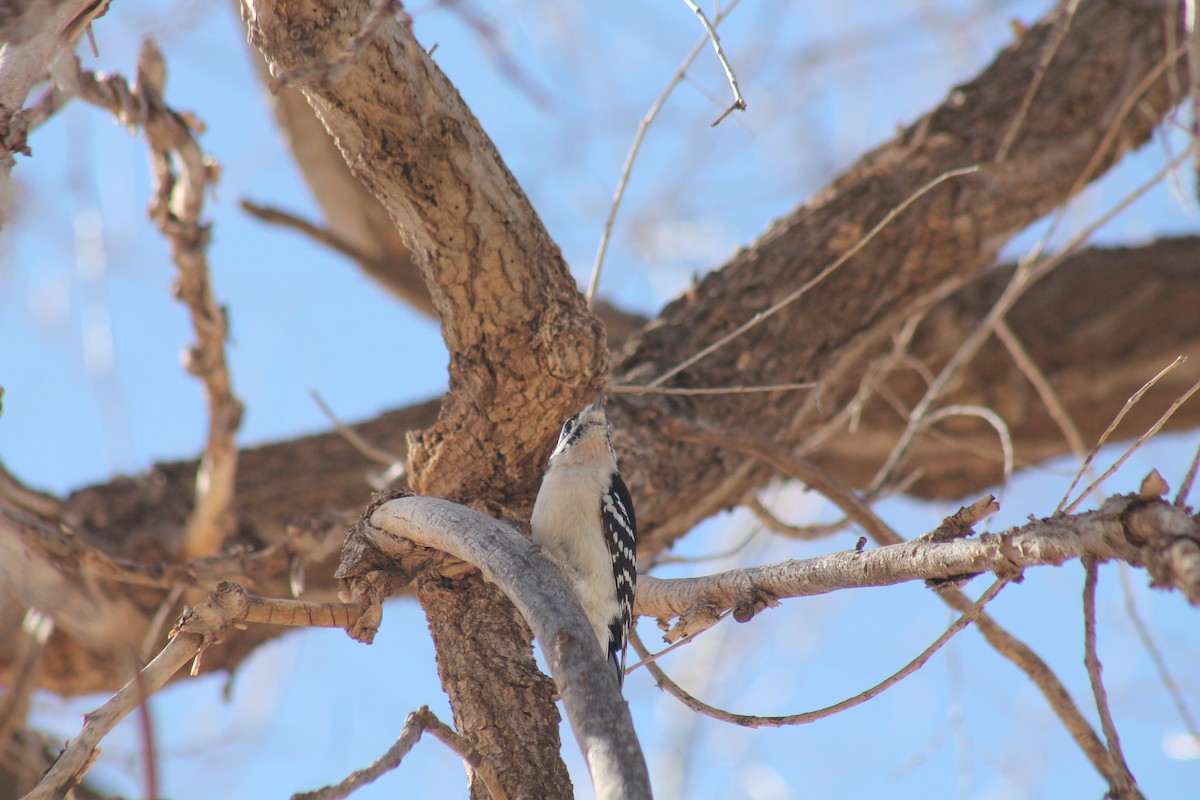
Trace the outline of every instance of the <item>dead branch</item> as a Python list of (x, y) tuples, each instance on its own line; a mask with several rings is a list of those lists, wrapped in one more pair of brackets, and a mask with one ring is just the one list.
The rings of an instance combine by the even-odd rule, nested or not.
[(1188, 558), (1174, 549), (1181, 540), (1186, 540), (1200, 557), (1200, 526), (1184, 512), (1162, 499), (1147, 500), (1136, 494), (1110, 498), (1099, 510), (1075, 515), (1044, 518), (1002, 533), (986, 533), (970, 538), (961, 531), (955, 539), (937, 535), (937, 530), (915, 540), (862, 551), (853, 550), (763, 566), (732, 570), (699, 578), (659, 579), (649, 576), (639, 579), (635, 610), (639, 615), (655, 617), (662, 624), (678, 619), (665, 638), (666, 642), (697, 633), (714, 621), (715, 616), (733, 608), (747, 610), (733, 616), (743, 623), (758, 611), (787, 598), (818, 595), (843, 589), (890, 585), (913, 580), (939, 581), (983, 573), (1012, 578), (1031, 566), (1060, 565), (1071, 559), (1117, 560), (1137, 567), (1169, 559), (1168, 574), (1152, 575), (1156, 584), (1179, 589), (1193, 605), (1200, 605), (1200, 582), (1192, 583)]
[(1101, 666), (1096, 649), (1095, 612), (1095, 594), (1098, 572), (1097, 561), (1093, 558), (1084, 558), (1083, 562), (1085, 573), (1083, 596), (1084, 642), (1085, 651), (1084, 662), (1111, 758), (1115, 766), (1115, 780), (1111, 779), (1110, 794), (1117, 798), (1134, 800), (1142, 797), (1124, 756), (1101, 675)]
[(163, 97), (166, 75), (165, 63), (156, 46), (148, 40), (140, 50), (137, 83), (131, 88), (121, 75), (97, 76), (80, 68), (76, 58), (70, 90), (80, 98), (108, 110), (125, 126), (145, 129), (150, 146), (155, 186), (149, 214), (168, 241), (178, 273), (175, 295), (187, 305), (198, 342), (188, 350), (185, 360), (188, 370), (203, 381), (209, 415), (209, 432), (195, 481), (195, 502), (180, 545), (187, 558), (213, 555), (236, 526), (233, 505), (238, 453), (235, 436), (244, 409), (233, 393), (224, 347), (228, 332), (227, 310), (217, 303), (211, 287), (206, 252), (209, 239), (209, 227), (201, 221), (205, 194), (219, 173), (213, 161), (203, 154), (186, 119), (166, 105)]
[(400, 735), (395, 743), (383, 756), (366, 768), (356, 771), (337, 784), (316, 791), (293, 794), (292, 800), (340, 800), (399, 766), (403, 759), (427, 731), (457, 754), (475, 770), (481, 774), (492, 800), (507, 800), (507, 795), (496, 776), (460, 736), (444, 723), (425, 705), (408, 715)]
[[(734, 101), (710, 126), (715, 127), (731, 113), (736, 110), (743, 111), (747, 108), (747, 104), (743, 97), (732, 67), (725, 54), (714, 24), (710, 22), (705, 14), (693, 0), (683, 0), (699, 19), (704, 28), (734, 94)], [(728, 13), (728, 8), (724, 11)]]
[(295, 601), (275, 600), (249, 595), (237, 584), (222, 583), (203, 601), (183, 614), (171, 632), (170, 641), (155, 658), (118, 692), (98, 709), (85, 716), (84, 728), (68, 745), (35, 789), (27, 795), (27, 800), (61, 799), (82, 779), (94, 760), (98, 744), (117, 723), (141, 705), (147, 697), (160, 689), (187, 662), (194, 659), (193, 675), (206, 648), (222, 640), (230, 628), (252, 623), (314, 627), (343, 627), (353, 637), (363, 639), (361, 625), (371, 617), (371, 607), (365, 604), (344, 605), (299, 603)]

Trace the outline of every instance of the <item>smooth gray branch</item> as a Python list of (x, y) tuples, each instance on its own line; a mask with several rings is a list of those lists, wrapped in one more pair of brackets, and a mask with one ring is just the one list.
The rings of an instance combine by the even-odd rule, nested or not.
[[(410, 496), (390, 500), (375, 508), (368, 518), (370, 524), (359, 529), (360, 534), (385, 554), (408, 554), (414, 544), (448, 553), (475, 566), (514, 603), (539, 641), (578, 742), (589, 767), (597, 798), (650, 798), (648, 773), (627, 707), (580, 606), (558, 569), (542, 556), (539, 549), (510, 526), (464, 506), (437, 498)], [(355, 582), (360, 578), (344, 561), (338, 575), (346, 576), (352, 598), (360, 591)]]

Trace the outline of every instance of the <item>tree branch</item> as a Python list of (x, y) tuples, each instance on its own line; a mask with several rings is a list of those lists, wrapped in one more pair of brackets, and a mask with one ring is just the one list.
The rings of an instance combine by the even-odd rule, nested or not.
[(690, 695), (667, 676), (665, 672), (655, 661), (635, 633), (631, 642), (659, 686), (667, 691), (693, 710), (723, 721), (751, 728), (806, 724), (812, 723), (862, 704), (879, 695), (919, 669), (958, 632), (976, 620), (984, 608), (1008, 583), (1008, 579), (1002, 578), (994, 582), (969, 609), (919, 655), (895, 673), (872, 687), (850, 698), (818, 710), (780, 716), (766, 716), (732, 713), (712, 706)]
[(29, 129), (29, 120), (23, 107), (32, 88), (46, 77), (50, 68), (61, 52), (70, 51), (91, 20), (107, 11), (108, 0), (33, 0), (27, 3), (7, 7), (0, 12), (0, 134), (0, 231), (7, 225), (12, 192), (11, 176), (16, 154), (30, 155), (25, 139)]
[[(408, 542), (451, 554), (476, 567), (514, 603), (540, 643), (578, 743), (589, 767), (598, 798), (650, 797), (646, 767), (627, 708), (577, 599), (559, 572), (532, 543), (506, 525), (461, 505), (434, 498), (402, 497), (375, 507), (359, 534), (384, 553), (407, 555)], [(339, 571), (351, 599), (363, 592), (360, 584), (376, 566), (351, 562), (343, 564)]]
[(248, 595), (237, 584), (222, 584), (203, 601), (183, 614), (171, 632), (170, 641), (162, 651), (116, 694), (95, 711), (86, 715), (82, 732), (72, 739), (35, 789), (26, 796), (26, 800), (45, 800), (64, 797), (83, 777), (93, 763), (98, 743), (119, 722), (161, 688), (187, 661), (195, 659), (192, 675), (198, 673), (198, 663), (205, 649), (223, 638), (230, 627), (246, 623), (256, 623), (345, 628), (352, 637), (363, 639), (359, 625), (373, 617), (371, 607), (365, 604), (339, 606), (275, 600)]
[[(206, 587), (220, 580), (250, 581), (264, 594), (287, 595), (289, 564), (308, 564), (308, 590), (317, 597), (333, 597), (332, 567), (324, 560), (336, 553), (345, 526), (330, 510), (346, 508), (348, 521), (371, 496), (365, 475), (376, 467), (334, 431), (243, 450), (239, 455), (238, 511), (255, 553), (182, 565), (172, 562), (163, 542), (177, 541), (187, 517), (197, 462), (161, 464), (136, 479), (121, 478), (91, 487), (61, 501), (29, 490), (0, 473), (0, 497), (5, 507), (27, 516), (0, 515), (0, 550), (6, 540), (112, 580), (162, 586), (164, 594), (173, 582)], [(1116, 435), (1126, 439), (1149, 426), (1162, 408), (1200, 376), (1200, 318), (1190, 311), (1200, 305), (1200, 238), (1182, 238), (1131, 248), (1085, 251), (1072, 258), (1020, 301), (1010, 316), (1011, 327), (1059, 395), (1063, 407), (1089, 441), (1098, 437), (1127, 398), (1146, 381), (1148, 364), (1165, 363), (1181, 353), (1190, 357), (1131, 411)], [(63, 620), (49, 647), (58, 656), (46, 659), (38, 680), (41, 687), (68, 694), (112, 690), (121, 671), (108, 654), (120, 650), (123, 634), (143, 635), (158, 601), (139, 611), (108, 592), (92, 593), (87, 582), (55, 579), (36, 590), (39, 572), (5, 575), (0, 558), (0, 577), (55, 616), (74, 606), (116, 624), (111, 628)], [(1019, 468), (1069, 451), (1059, 427), (1000, 343), (992, 342), (960, 377), (946, 401), (972, 401), (996, 409), (1009, 423)], [(984, 490), (1000, 477), (1000, 460), (979, 459), (978, 452), (996, 452), (991, 428), (963, 423), (949, 440), (919, 438), (907, 464), (922, 476), (910, 493), (949, 498)], [(812, 462), (850, 486), (865, 484), (894, 441), (903, 419), (878, 398), (864, 405), (856, 433), (840, 432), (810, 456)], [(936, 369), (950, 344), (960, 341), (1006, 283), (1005, 267), (996, 267), (929, 312), (913, 339), (911, 351)], [(403, 457), (406, 432), (433, 424), (439, 400), (387, 413), (352, 427), (360, 436)], [(208, 668), (231, 668), (273, 631), (256, 627), (230, 645), (215, 649), (205, 661)], [(887, 391), (903, 401), (918, 398), (924, 383), (910, 370), (893, 370), (882, 379)], [(67, 552), (82, 543), (103, 554), (121, 554), (144, 581)], [(1167, 429), (1186, 430), (1200, 425), (1200, 405), (1180, 407)], [(618, 446), (647, 437), (661, 441), (661, 429), (624, 428), (616, 431)], [(6, 680), (18, 642), (0, 635), (0, 680)], [(681, 450), (672, 472), (688, 468), (692, 456)], [(49, 522), (32, 533), (20, 519)], [(652, 557), (655, 543), (646, 541), (640, 550)], [(75, 534), (64, 538), (58, 525), (67, 524)], [(622, 406), (624, 397), (614, 397), (609, 405)], [(1140, 322), (1153, 314), (1155, 326)], [(637, 466), (626, 458), (626, 471)]]
[[(853, 258), (771, 319), (670, 380), (671, 387), (757, 385), (789, 381), (820, 381), (821, 389), (808, 394), (630, 398), (614, 406), (615, 425), (631, 431), (651, 431), (672, 418), (701, 419), (721, 427), (745, 425), (785, 446), (801, 445), (833, 420), (858, 392), (873, 361), (886, 351), (898, 330), (980, 274), (1011, 235), (1069, 199), (1081, 174), (1093, 179), (1124, 153), (1145, 141), (1175, 101), (1167, 75), (1145, 81), (1167, 58), (1163, 13), (1159, 9), (1109, 0), (1081, 1), (1022, 125), (1021, 134), (1001, 164), (993, 161), (1008, 126), (995, 124), (1018, 108), (1049, 42), (1061, 33), (1061, 6), (1004, 51), (974, 79), (956, 89), (943, 104), (858, 163), (825, 190), (772, 227), (772, 233), (705, 278), (631, 342), (614, 371), (621, 384), (647, 384), (809, 283), (917, 190), (945, 171), (978, 163), (980, 172), (938, 186), (883, 230)], [(765, 476), (742, 459), (695, 455), (681, 471), (678, 454), (647, 436), (619, 441), (637, 495), (650, 551), (667, 545), (702, 518), (735, 504)], [(1136, 106), (1146, 112), (1127, 116), (1110, 140), (1103, 136), (1137, 87), (1146, 87)], [(861, 443), (861, 432), (845, 435)]]
[(187, 121), (164, 103), (166, 68), (161, 53), (149, 39), (140, 50), (136, 84), (132, 88), (121, 75), (97, 76), (81, 69), (77, 58), (69, 78), (74, 95), (110, 111), (123, 125), (144, 128), (150, 147), (155, 186), (149, 212), (168, 242), (179, 274), (174, 293), (188, 308), (197, 339), (184, 358), (189, 372), (202, 379), (209, 413), (209, 432), (196, 476), (194, 504), (181, 543), (185, 557), (192, 558), (216, 554), (223, 540), (237, 528), (233, 508), (238, 453), (235, 438), (244, 407), (234, 395), (224, 347), (228, 331), (227, 311), (216, 302), (211, 285), (206, 252), (209, 239), (209, 227), (201, 221), (205, 195), (216, 174), (212, 161), (203, 154)]
[(444, 723), (425, 705), (408, 715), (400, 735), (394, 745), (379, 759), (366, 768), (356, 771), (337, 784), (312, 792), (299, 793), (292, 796), (292, 800), (341, 800), (363, 786), (373, 782), (387, 772), (398, 767), (403, 759), (427, 731), (457, 754), (475, 770), (482, 771), (487, 788), (493, 800), (507, 800), (507, 795), (497, 779), (456, 732)]
[(844, 589), (893, 585), (913, 580), (940, 582), (988, 572), (1012, 579), (1031, 566), (1060, 565), (1071, 559), (1118, 560), (1138, 567), (1165, 560), (1171, 564), (1154, 577), (1157, 585), (1178, 589), (1193, 605), (1200, 605), (1200, 584), (1192, 575), (1189, 558), (1174, 546), (1186, 540), (1200, 557), (1200, 527), (1187, 513), (1163, 500), (1126, 495), (1109, 498), (1098, 511), (1041, 519), (1002, 533), (940, 541), (932, 533), (917, 539), (864, 551), (849, 550), (808, 559), (733, 570), (697, 578), (659, 579), (649, 576), (639, 578), (635, 610), (641, 616), (653, 616), (662, 624), (678, 619), (665, 638), (668, 642), (698, 633), (729, 609), (741, 623), (784, 598), (813, 596)]

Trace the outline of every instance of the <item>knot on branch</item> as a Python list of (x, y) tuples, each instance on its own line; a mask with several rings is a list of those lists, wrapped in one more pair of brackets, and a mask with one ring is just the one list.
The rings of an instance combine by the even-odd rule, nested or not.
[(1183, 508), (1154, 497), (1149, 498), (1137, 495), (1127, 495), (1110, 499), (1105, 505), (1124, 505), (1118, 516), (1125, 543), (1136, 549), (1137, 557), (1150, 574), (1153, 586), (1163, 588), (1173, 587), (1179, 589), (1192, 605), (1200, 605), (1200, 524)]
[(673, 643), (685, 637), (689, 637), (699, 634), (716, 624), (721, 618), (723, 609), (717, 604), (707, 601), (700, 601), (686, 608), (678, 617), (678, 621), (663, 636), (664, 642)]
[(780, 605), (780, 601), (777, 597), (763, 589), (755, 587), (738, 597), (733, 606), (733, 618), (740, 623), (748, 622), (755, 616), (763, 610), (770, 607), (776, 607)]
[(245, 591), (238, 583), (222, 581), (209, 596), (195, 606), (184, 610), (170, 632), (170, 639), (183, 632), (198, 634), (204, 639), (205, 645), (218, 643), (223, 640), (223, 634), (236, 620), (244, 617), (248, 603)]
[(12, 112), (4, 105), (0, 103), (0, 147), (5, 154), (19, 153), (28, 157), (32, 155), (27, 143), (27, 139), (29, 128), (29, 116), (24, 109)]
[(945, 577), (928, 579), (924, 582), (926, 587), (938, 592), (944, 592), (957, 591), (961, 589), (968, 583), (983, 573), (975, 572), (952, 575)]
[[(368, 607), (354, 627), (348, 630), (349, 635), (359, 641), (371, 643), (382, 620), (382, 602), (408, 585), (420, 574), (446, 560), (445, 555), (437, 551), (421, 547), (406, 539), (394, 536), (371, 526), (368, 520), (375, 509), (389, 500), (412, 495), (408, 490), (390, 493), (381, 493), (375, 497), (363, 516), (348, 531), (342, 546), (339, 565), (333, 576), (339, 581), (339, 598), (345, 603), (365, 603)], [(384, 553), (376, 543), (376, 537), (381, 535), (390, 536), (389, 553)]]
[(944, 542), (968, 537), (974, 534), (973, 526), (981, 520), (997, 512), (1000, 508), (993, 494), (989, 495), (976, 501), (968, 506), (962, 507), (955, 513), (945, 518), (937, 528), (915, 539), (921, 541)]
[(211, 645), (221, 643), (227, 630), (245, 617), (249, 603), (245, 590), (237, 583), (221, 581), (209, 596), (192, 608), (186, 608), (168, 634), (168, 638), (172, 640), (181, 633), (195, 634), (201, 638), (190, 673), (193, 677), (199, 674), (203, 653)]

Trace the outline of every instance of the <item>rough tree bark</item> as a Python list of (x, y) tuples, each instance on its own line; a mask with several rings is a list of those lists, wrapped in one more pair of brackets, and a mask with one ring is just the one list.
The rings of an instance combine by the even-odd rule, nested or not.
[[(457, 500), (497, 513), (531, 493), (544, 440), (517, 434), (527, 424), (537, 431), (553, 430), (571, 407), (598, 389), (608, 364), (603, 329), (585, 307), (559, 251), (472, 114), (432, 60), (397, 20), (387, 20), (343, 77), (336, 81), (319, 78), (298, 85), (337, 142), (353, 173), (383, 202), (424, 276), (450, 355), (450, 391), (435, 423), (413, 440), (408, 453), (409, 484), (419, 492)], [(420, 595), (431, 624), (442, 683), (451, 698), (460, 732), (485, 761), (492, 763), (511, 796), (550, 777), (562, 778), (547, 796), (570, 796), (557, 738), (544, 736), (559, 723), (548, 683), (531, 683), (539, 698), (514, 715), (513, 696), (484, 700), (486, 677), (536, 673), (527, 632), (498, 595), (494, 604), (477, 599), (483, 585), (466, 579)], [(369, 5), (245, 3), (244, 7), (251, 42), (262, 51), (276, 77), (339, 60), (348, 42), (369, 23)], [(513, 738), (529, 745), (526, 761), (509, 757)], [(468, 629), (488, 641), (465, 649), (459, 634)], [(482, 783), (472, 780), (472, 795), (484, 794)]]
[[(1166, 55), (1165, 14), (1159, 7), (1109, 0), (1083, 2), (1006, 160), (993, 161), (1059, 17), (1057, 12), (1024, 34), (975, 80), (953, 91), (943, 105), (866, 158), (647, 325), (615, 362), (618, 383), (645, 384), (811, 280), (904, 200), (945, 170), (979, 163), (980, 172), (942, 184), (893, 221), (861, 252), (778, 314), (672, 379), (670, 386), (721, 386), (813, 379), (819, 392), (729, 397), (619, 397), (613, 404), (620, 448), (636, 495), (647, 554), (663, 549), (707, 515), (738, 503), (771, 475), (739, 456), (661, 440), (661, 420), (676, 416), (750, 428), (785, 445), (800, 446), (843, 408), (906, 320), (925, 314), (909, 351), (936, 371), (999, 292), (1004, 274), (984, 271), (1008, 237), (1069, 198), (1111, 125), (1121, 130), (1086, 178), (1093, 178), (1146, 138), (1177, 98), (1165, 77), (1151, 77)], [(555, 247), (454, 90), (403, 27), (388, 23), (337, 83), (314, 81), (300, 87), (328, 129), (335, 132), (352, 170), (389, 211), (426, 282), (452, 354), (450, 390), (434, 421), (435, 403), (386, 415), (360, 427), (368, 438), (402, 452), (404, 431), (424, 429), (408, 452), (415, 489), (471, 503), (490, 513), (527, 514), (549, 439), (563, 416), (602, 383), (608, 359), (600, 326), (587, 313)], [(179, 463), (82, 491), (63, 501), (34, 494), (8, 479), (0, 487), (0, 681), (9, 680), (22, 611), (34, 605), (62, 620), (41, 662), (38, 684), (65, 693), (112, 688), (166, 593), (153, 581), (138, 589), (103, 580), (71, 580), (88, 566), (61, 557), (69, 548), (59, 526), (68, 525), (79, 543), (147, 564), (171, 559), (162, 543), (186, 521), (194, 464)], [(1169, 298), (1183, 310), (1197, 305), (1196, 240), (1182, 240), (1133, 251), (1081, 254), (1034, 288), (1009, 317), (1013, 329), (1055, 387), (1087, 438), (1104, 426), (1134, 388), (1176, 354), (1198, 348), (1195, 314), (1160, 315), (1155, 336), (1120, 326)], [(359, 482), (366, 464), (332, 433), (243, 452), (237, 492), (244, 536), (251, 547), (277, 546), (270, 560), (226, 564), (229, 573), (257, 569), (261, 585), (282, 593), (292, 561), (308, 561), (314, 587), (322, 590), (338, 512), (362, 506), (368, 490)], [(278, 72), (333, 59), (362, 25), (367, 9), (314, 0), (299, 4), (246, 3), (251, 38)], [(1043, 417), (1019, 372), (1003, 353), (985, 351), (964, 371), (944, 402), (974, 402), (1011, 412), (1019, 459), (1029, 464), (1066, 451), (1061, 435)], [(859, 487), (868, 482), (904, 426), (894, 410), (872, 398), (853, 433), (841, 428), (811, 458)], [(943, 448), (934, 437), (921, 438), (902, 468), (927, 470), (914, 490), (924, 496), (956, 496), (993, 482), (998, 472), (972, 452)], [(524, 670), (528, 635), (515, 623), (495, 627), (507, 655), (492, 665), (476, 660), (450, 668), (455, 672)], [(263, 635), (254, 632), (207, 656), (209, 668), (233, 667)], [(1143, 416), (1198, 376), (1194, 359), (1142, 404)], [(894, 370), (882, 380), (907, 410), (924, 387)], [(443, 607), (470, 610), (481, 589), (468, 580), (445, 590), (462, 594)], [(1038, 308), (1056, 307), (1069, 336), (1048, 327)], [(954, 434), (992, 448), (992, 433), (971, 427)], [(459, 719), (464, 735), (480, 737), (487, 721)], [(92, 627), (84, 609), (102, 611), (112, 629)], [(285, 530), (296, 521), (310, 536), (299, 546)], [(1184, 410), (1173, 424), (1194, 428), (1200, 412)], [(1136, 114), (1124, 116), (1135, 88), (1141, 91)], [(539, 725), (550, 721), (554, 706), (542, 700)], [(1104, 281), (1080, 281), (1094, 267), (1109, 276)], [(1152, 275), (1132, 272), (1129, 263), (1146, 263)], [(443, 660), (446, 636), (435, 636)], [(1100, 364), (1110, 380), (1095, 381)]]
[[(1194, 314), (1163, 314), (1152, 332), (1125, 322), (1152, 312), (1165, 299), (1193, 308), (1199, 291), (1192, 273), (1200, 243), (1189, 239), (1132, 250), (1079, 254), (1023, 299), (1012, 315), (1012, 326), (1062, 396), (1068, 410), (1089, 439), (1102, 430), (1135, 386), (1174, 355), (1193, 351), (1199, 338)], [(281, 543), (289, 523), (319, 524), (322, 513), (359, 506), (370, 495), (363, 476), (373, 466), (333, 433), (248, 449), (240, 457), (238, 497), (250, 545)], [(62, 501), (33, 495), (9, 482), (4, 494), (7, 508), (29, 511), (30, 505), (54, 525), (62, 521), (109, 552), (135, 555), (150, 564), (167, 557), (160, 543), (186, 519), (195, 463), (162, 464), (146, 475), (87, 488)], [(997, 408), (1024, 408), (1032, 424), (1013, 427), (1019, 461), (1030, 463), (1068, 451), (1060, 435), (1028, 400), (1030, 390), (1008, 357), (978, 357), (945, 399), (949, 404), (970, 400)], [(1120, 51), (1150, 67), (1163, 50), (1157, 13), (1101, 3), (1084, 4), (1067, 41), (1074, 52)], [(997, 294), (998, 271), (964, 287), (926, 316), (912, 349), (936, 367)], [(856, 486), (882, 460), (900, 428), (897, 419), (869, 404), (858, 434), (842, 433), (812, 457), (830, 471)], [(918, 487), (925, 496), (954, 497), (987, 487), (996, 473), (977, 465), (975, 453), (918, 444), (909, 466), (927, 471), (938, 461), (956, 480), (938, 480), (931, 472)], [(63, 648), (40, 679), (58, 691), (92, 691), (111, 686), (116, 672), (101, 667), (112, 660), (57, 634), (51, 648)], [(666, 445), (663, 451), (683, 457), (659, 461), (654, 484), (635, 477), (640, 509), (651, 520), (686, 506), (671, 491), (705, 457)], [(1113, 69), (1086, 81), (1067, 78), (1044, 85), (1038, 98), (1048, 107), (1069, 106), (1080, 92), (1097, 105), (1136, 83), (1135, 76)], [(429, 427), (438, 406), (433, 402), (386, 414), (356, 428), (370, 440), (403, 455), (405, 431)], [(720, 318), (730, 326), (743, 319), (727, 311), (730, 297), (704, 291), (678, 304), (667, 313)], [(755, 247), (756, 263), (781, 263), (817, 248), (784, 236), (779, 225)], [(1196, 378), (1197, 359), (1192, 359), (1133, 412), (1144, 415)], [(640, 413), (623, 419), (620, 444), (652, 438), (639, 409), (666, 402), (615, 399), (616, 412), (636, 406)], [(1071, 326), (1070, 337), (1044, 328), (1038, 304), (1091, 321), (1089, 326)], [(1028, 77), (1027, 65), (1006, 54), (992, 69), (997, 84), (1011, 86)], [(720, 360), (706, 359), (687, 372), (696, 384), (722, 386), (730, 379), (713, 368)], [(779, 341), (771, 322), (740, 339), (742, 350), (769, 349)], [(909, 167), (905, 161), (877, 167), (878, 154), (847, 174), (885, 176)], [(1023, 173), (1027, 193), (1062, 183), (1042, 179), (1047, 171), (1032, 163)], [(535, 458), (522, 471), (522, 490), (510, 484), (512, 494), (528, 500), (538, 472)], [(841, 287), (824, 283), (813, 290), (814, 303), (836, 308)], [(927, 225), (920, 214), (910, 213), (891, 224), (894, 237)], [(1041, 45), (1036, 28), (1013, 47), (1026, 59), (1035, 59)], [(143, 614), (120, 618), (132, 628), (143, 628), (161, 593), (142, 600)], [(10, 592), (33, 590), (19, 579), (10, 580), (6, 618), (19, 617), (22, 606)], [(320, 562), (309, 567), (310, 585), (320, 592), (333, 588)], [(1171, 422), (1176, 430), (1196, 427), (1200, 413), (1187, 406)], [(1109, 277), (1087, 283), (1093, 291), (1079, 292), (1080, 279), (1097, 263)], [(883, 276), (895, 271), (892, 259), (858, 257)], [(1097, 140), (1103, 130), (1089, 124), (1080, 106), (1078, 135)], [(11, 515), (5, 518), (6, 539), (20, 540), (22, 529)], [(1115, 378), (1098, 385), (1080, 376), (1093, 376), (1099, 363)], [(850, 181), (848, 176), (825, 193), (827, 208)], [(668, 537), (658, 533), (644, 544), (649, 554), (665, 545)], [(1075, 154), (1079, 143), (1064, 131), (1058, 145)], [(799, 211), (792, 222), (817, 215), (814, 200)], [(1107, 37), (1127, 35), (1123, 48), (1103, 48)], [(842, 320), (842, 335), (864, 328), (857, 319)], [(837, 336), (839, 328), (825, 320), (819, 327), (827, 339)], [(713, 490), (712, 475), (703, 475), (695, 491)], [(912, 135), (907, 133), (885, 149), (901, 150)], [(772, 401), (770, 407), (803, 402), (798, 396)], [(233, 665), (214, 654), (209, 661), (215, 667)], [(990, 86), (982, 78), (973, 84), (985, 96)], [(282, 589), (287, 576), (277, 573), (272, 588)], [(1101, 288), (1125, 300), (1115, 306)], [(705, 399), (691, 402), (717, 406), (727, 401)], [(543, 425), (548, 440), (558, 420)], [(909, 383), (907, 376), (893, 374), (888, 380)], [(747, 263), (746, 253), (729, 266)], [(857, 385), (846, 379), (842, 392)], [(1140, 428), (1145, 416), (1129, 424)], [(830, 370), (821, 379), (830, 386)]]

